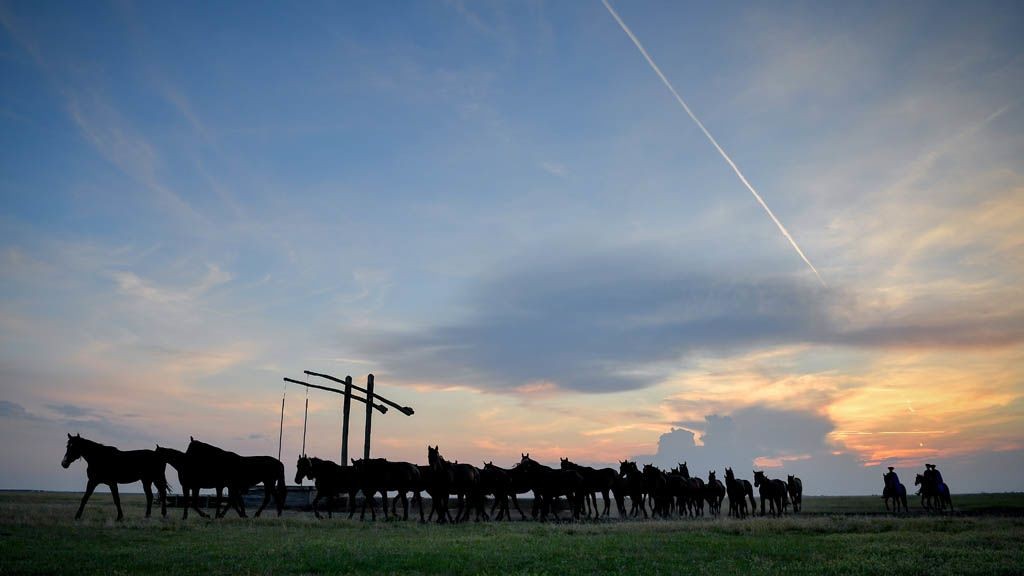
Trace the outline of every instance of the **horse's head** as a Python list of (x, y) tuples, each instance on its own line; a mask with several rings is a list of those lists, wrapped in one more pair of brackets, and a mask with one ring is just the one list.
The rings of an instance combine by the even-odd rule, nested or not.
[(734, 480), (735, 478), (732, 468), (726, 467), (725, 470), (725, 478), (728, 480)]
[(688, 478), (690, 476), (689, 473), (688, 469), (687, 462), (684, 461), (684, 462), (680, 464), (679, 468), (680, 472), (683, 476)]
[(636, 463), (628, 460), (620, 461), (620, 476), (624, 476), (631, 473), (635, 474), (639, 472)]
[(521, 458), (520, 465), (527, 467), (538, 465), (538, 463), (532, 459), (528, 453), (522, 453)]
[(76, 460), (82, 456), (83, 441), (79, 433), (72, 437), (68, 432), (68, 438), (65, 455), (61, 463), (62, 467), (66, 469)]
[(793, 475), (788, 475), (787, 478), (787, 483), (791, 484), (794, 483), (795, 479), (795, 476)]
[(917, 474), (915, 480), (915, 485), (920, 485), (924, 484), (925, 480), (924, 476), (921, 474)]
[(314, 479), (312, 475), (312, 461), (304, 454), (298, 457), (296, 468), (295, 484), (301, 484), (304, 477), (305, 478)]
[(755, 487), (759, 487), (762, 484), (766, 484), (768, 481), (763, 471), (753, 471), (754, 477), (754, 483)]
[(713, 484), (716, 480), (716, 473), (713, 469), (712, 471), (709, 471), (708, 482)]
[(569, 460), (568, 458), (560, 458), (560, 468), (564, 470), (572, 468), (572, 464)]

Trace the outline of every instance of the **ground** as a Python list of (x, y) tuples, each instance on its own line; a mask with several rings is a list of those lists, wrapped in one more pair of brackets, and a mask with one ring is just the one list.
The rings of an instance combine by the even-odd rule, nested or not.
[(153, 573), (198, 574), (439, 573), (509, 573), (588, 574), (603, 572), (646, 574), (818, 573), (1024, 574), (1024, 494), (957, 496), (958, 515), (920, 515), (895, 518), (881, 514), (878, 497), (805, 498), (805, 514), (780, 519), (644, 521), (583, 523), (488, 522), (448, 526), (422, 525), (417, 522), (363, 522), (338, 519), (318, 521), (309, 513), (288, 512), (281, 518), (180, 521), (180, 509), (171, 509), (169, 519), (144, 519), (141, 496), (124, 496), (126, 521), (117, 524), (109, 494), (95, 494), (81, 522), (72, 520), (79, 496), (74, 494), (32, 493), (0, 493), (0, 574)]

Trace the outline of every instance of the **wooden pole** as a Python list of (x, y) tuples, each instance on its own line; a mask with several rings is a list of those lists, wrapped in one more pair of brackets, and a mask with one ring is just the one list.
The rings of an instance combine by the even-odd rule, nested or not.
[(283, 422), (285, 403), (285, 394), (282, 395), (281, 410), (279, 430), (279, 443), (278, 460), (282, 459), (281, 458), (282, 445), (283, 433)]
[[(364, 452), (363, 459), (370, 459), (371, 434), (372, 407), (372, 401), (367, 403), (365, 422), (365, 429)], [(366, 389), (367, 399), (372, 400), (374, 397), (373, 391), (374, 383), (374, 378), (373, 374), (368, 374)]]
[(302, 455), (305, 456), (305, 451), (306, 435), (308, 416), (308, 390), (307, 392), (307, 396), (305, 400), (304, 420), (303, 429), (302, 451)]
[(343, 404), (343, 422), (342, 435), (341, 458), (341, 466), (349, 466), (348, 451), (349, 420), (351, 403), (352, 381), (352, 376), (346, 376), (345, 381), (345, 389)]

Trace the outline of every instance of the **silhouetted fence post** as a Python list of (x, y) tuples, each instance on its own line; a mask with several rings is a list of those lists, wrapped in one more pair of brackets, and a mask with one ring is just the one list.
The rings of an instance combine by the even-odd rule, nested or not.
[(342, 443), (341, 450), (341, 466), (349, 466), (348, 453), (349, 419), (351, 403), (352, 383), (352, 378), (350, 375), (345, 377), (345, 382), (343, 406)]
[[(368, 403), (367, 406), (365, 422), (365, 429), (364, 452), (363, 459), (370, 459), (371, 431), (372, 414), (371, 403)], [(374, 378), (373, 374), (368, 374), (367, 379), (367, 386), (366, 390), (367, 398), (370, 399), (374, 398)]]

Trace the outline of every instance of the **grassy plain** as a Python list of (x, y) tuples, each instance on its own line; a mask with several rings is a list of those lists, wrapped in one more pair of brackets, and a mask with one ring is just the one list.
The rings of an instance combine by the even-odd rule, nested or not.
[(71, 520), (79, 495), (44, 493), (0, 493), (0, 574), (211, 574), (431, 573), (436, 574), (589, 574), (601, 572), (629, 574), (968, 574), (1024, 574), (1024, 494), (957, 496), (958, 515), (893, 517), (876, 514), (881, 505), (877, 497), (805, 498), (805, 515), (781, 519), (644, 521), (582, 523), (488, 522), (449, 526), (421, 525), (416, 522), (363, 522), (340, 519), (317, 521), (308, 513), (288, 512), (281, 518), (206, 520), (195, 518), (182, 522), (176, 508), (168, 519), (142, 519), (144, 502), (140, 496), (124, 496), (126, 520), (116, 524), (109, 494), (95, 494), (81, 522)]

